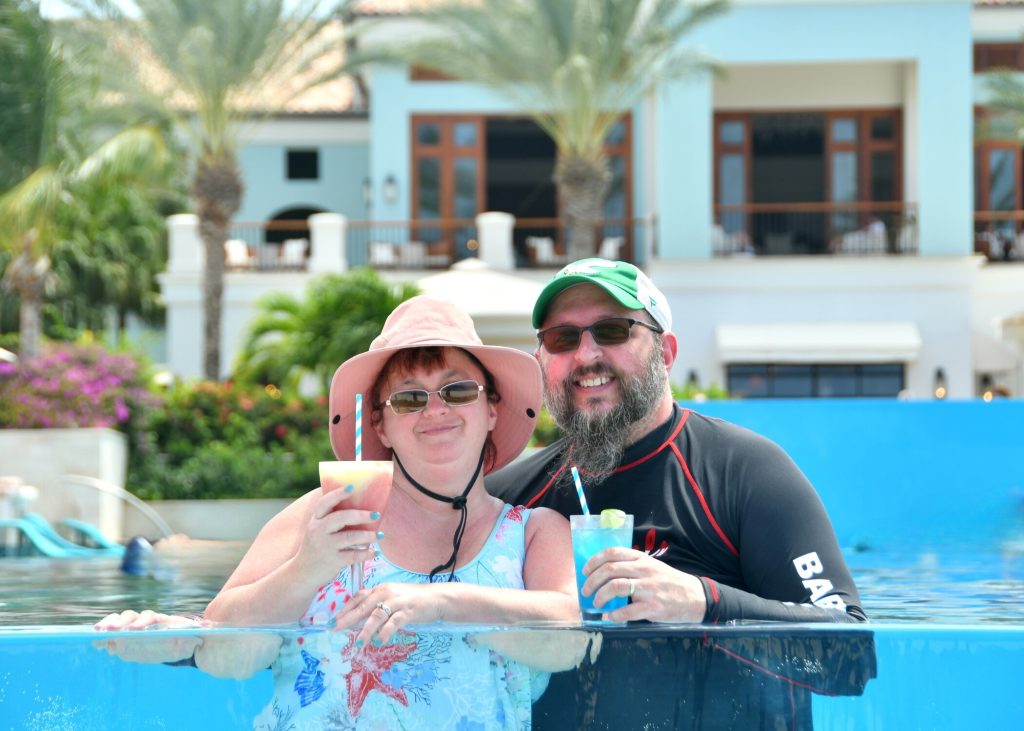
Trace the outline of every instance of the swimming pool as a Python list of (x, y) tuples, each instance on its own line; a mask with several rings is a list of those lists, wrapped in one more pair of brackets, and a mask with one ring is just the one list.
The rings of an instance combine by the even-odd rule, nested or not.
[[(707, 404), (701, 410), (752, 426), (783, 444), (814, 482), (829, 510), (872, 624), (852, 627), (828, 625), (632, 626), (585, 633), (578, 628), (518, 628), (549, 645), (583, 636), (590, 649), (578, 667), (553, 675), (539, 708), (559, 728), (610, 728), (965, 729), (1018, 729), (1024, 714), (1020, 667), (1024, 667), (1024, 478), (1013, 439), (1024, 419), (1024, 404), (789, 403)], [(94, 646), (97, 637), (86, 624), (110, 611), (147, 606), (170, 612), (200, 611), (238, 559), (238, 546), (211, 555), (166, 560), (153, 577), (122, 576), (114, 560), (55, 562), (33, 558), (0, 561), (0, 729), (248, 729), (274, 694), (274, 673), (266, 668), (243, 680), (213, 677), (194, 668), (126, 662)], [(296, 644), (310, 632), (283, 628), (254, 630), (206, 629), (195, 632), (205, 641), (244, 646), (266, 639)], [(420, 627), (420, 635), (477, 635), (485, 629), (508, 634), (509, 628)], [(141, 643), (188, 636), (186, 632), (164, 630), (124, 636)], [(617, 693), (595, 694), (602, 675), (619, 669)]]
[[(552, 727), (625, 728), (771, 728), (781, 718), (790, 729), (1016, 729), (1024, 715), (1019, 669), (1024, 662), (1024, 555), (979, 552), (956, 560), (948, 553), (892, 554), (850, 550), (846, 553), (873, 624), (855, 627), (826, 625), (642, 626), (601, 630), (598, 655), (590, 654), (578, 668), (553, 676), (540, 710), (557, 717)], [(242, 680), (212, 677), (194, 668), (126, 662), (93, 645), (98, 640), (122, 636), (141, 644), (197, 634), (230, 644), (274, 636), (293, 643), (310, 632), (289, 628), (252, 630), (208, 629), (190, 632), (164, 630), (142, 633), (93, 633), (89, 624), (110, 611), (147, 606), (178, 613), (200, 611), (233, 566), (241, 547), (227, 545), (222, 552), (205, 549), (191, 559), (162, 560), (154, 578), (122, 575), (115, 560), (8, 559), (0, 567), (0, 731), (83, 729), (248, 729), (274, 694), (274, 674), (268, 669)], [(590, 690), (609, 665), (631, 667), (619, 697), (596, 697)], [(652, 667), (645, 654), (659, 644), (672, 648), (675, 667)], [(580, 634), (579, 628), (529, 628), (527, 632), (555, 638)], [(475, 633), (486, 628), (430, 627), (424, 633)], [(756, 704), (760, 725), (751, 726), (744, 705)], [(665, 675), (678, 678), (670, 698), (665, 696)], [(783, 702), (786, 707), (765, 706), (765, 697)]]
[[(1018, 627), (883, 624), (864, 628), (805, 626), (761, 627), (657, 627), (609, 629), (600, 631), (601, 655), (617, 663), (634, 662), (634, 671), (618, 693), (598, 696), (591, 691), (600, 668), (588, 659), (579, 668), (553, 677), (548, 693), (559, 692), (554, 706), (559, 717), (575, 720), (563, 728), (774, 728), (781, 718), (789, 728), (850, 729), (1017, 729), (1024, 714), (1024, 694), (1020, 693), (1020, 664), (1024, 654), (1024, 630)], [(130, 729), (248, 729), (273, 695), (274, 674), (266, 669), (245, 680), (212, 677), (194, 668), (126, 662), (92, 646), (97, 637), (89, 630), (66, 627), (0, 630), (0, 729), (39, 731)], [(275, 635), (292, 642), (300, 635), (296, 630), (200, 630), (206, 641), (238, 642)], [(642, 654), (657, 643), (672, 647), (678, 660), (672, 667), (644, 667)], [(663, 683), (649, 683), (656, 673), (679, 679), (669, 697)], [(476, 632), (476, 628), (423, 628), (422, 633)], [(743, 706), (757, 703), (760, 722), (752, 726)], [(176, 632), (162, 629), (132, 642), (156, 641)], [(540, 629), (532, 632), (579, 634), (579, 630)], [(748, 675), (757, 677), (752, 694)], [(467, 691), (466, 703), (473, 702), (474, 692)], [(739, 727), (730, 720), (745, 719)]]

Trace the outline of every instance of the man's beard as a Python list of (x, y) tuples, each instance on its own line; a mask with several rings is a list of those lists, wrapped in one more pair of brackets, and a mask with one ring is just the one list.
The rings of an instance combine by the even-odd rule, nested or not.
[[(588, 484), (597, 485), (605, 481), (619, 465), (635, 424), (650, 416), (664, 393), (666, 377), (660, 340), (658, 339), (641, 371), (636, 376), (625, 378), (605, 364), (598, 364), (576, 370), (561, 384), (545, 383), (547, 405), (565, 440), (563, 451), (565, 460), (585, 471)], [(577, 409), (574, 400), (574, 383), (585, 376), (611, 375), (618, 380), (621, 401), (608, 412), (594, 413)]]

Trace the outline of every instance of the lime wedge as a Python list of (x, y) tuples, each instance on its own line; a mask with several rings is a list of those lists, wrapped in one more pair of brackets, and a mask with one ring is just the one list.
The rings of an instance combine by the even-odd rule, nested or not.
[(625, 523), (626, 515), (622, 510), (614, 509), (605, 509), (601, 511), (599, 522), (602, 528), (621, 528)]

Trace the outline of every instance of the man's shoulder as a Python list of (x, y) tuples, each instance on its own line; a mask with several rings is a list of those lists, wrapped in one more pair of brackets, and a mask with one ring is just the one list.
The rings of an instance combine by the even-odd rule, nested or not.
[(688, 442), (692, 451), (711, 457), (720, 457), (730, 459), (743, 459), (776, 458), (779, 454), (784, 452), (778, 444), (769, 438), (741, 425), (685, 408), (688, 413), (685, 428), (677, 439), (681, 444)]
[(551, 477), (553, 466), (561, 455), (562, 445), (560, 440), (551, 445), (525, 453), (510, 464), (488, 475), (485, 479), (485, 486), (489, 493), (513, 505), (526, 503), (535, 491)]

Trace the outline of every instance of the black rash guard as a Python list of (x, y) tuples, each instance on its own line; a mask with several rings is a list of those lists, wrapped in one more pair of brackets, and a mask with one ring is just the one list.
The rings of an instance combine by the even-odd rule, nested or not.
[[(670, 419), (627, 450), (620, 466), (603, 484), (585, 489), (591, 512), (614, 507), (634, 516), (634, 547), (702, 580), (707, 602), (705, 622), (714, 623), (739, 620), (866, 622), (856, 587), (844, 560), (827, 513), (811, 484), (780, 446), (748, 430), (674, 405)], [(562, 444), (558, 442), (487, 477), (486, 486), (492, 494), (514, 505), (551, 507), (565, 516), (582, 512), (571, 480), (563, 479)], [(578, 466), (585, 486), (585, 465)]]

